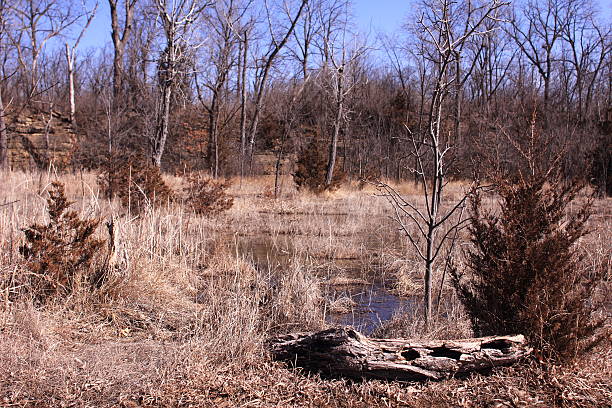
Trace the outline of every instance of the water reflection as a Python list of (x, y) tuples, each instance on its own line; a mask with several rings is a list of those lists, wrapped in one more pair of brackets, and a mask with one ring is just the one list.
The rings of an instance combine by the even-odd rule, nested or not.
[[(331, 276), (327, 276), (328, 282), (323, 284), (323, 292), (329, 303), (333, 303), (339, 299), (347, 301), (348, 307), (343, 307), (341, 313), (337, 309), (327, 310), (326, 319), (330, 325), (350, 325), (365, 334), (371, 334), (381, 323), (391, 319), (395, 311), (413, 306), (415, 301), (409, 298), (398, 297), (385, 288), (384, 282), (367, 283), (361, 278), (359, 260), (338, 259), (328, 261), (343, 272), (344, 278), (340, 278), (341, 281), (352, 282), (348, 284), (336, 284)], [(236, 241), (238, 252), (251, 258), (259, 269), (271, 269), (289, 267), (295, 256), (292, 239), (288, 236), (279, 237), (274, 240), (269, 236), (261, 235), (259, 236), (247, 236), (237, 237)]]
[(390, 319), (395, 311), (411, 306), (415, 301), (407, 298), (401, 298), (391, 293), (380, 285), (374, 284), (355, 287), (344, 288), (341, 290), (333, 290), (332, 292), (335, 299), (345, 296), (354, 301), (354, 306), (349, 313), (328, 313), (327, 320), (330, 324), (337, 325), (348, 325), (352, 326), (364, 334), (371, 334), (381, 323)]

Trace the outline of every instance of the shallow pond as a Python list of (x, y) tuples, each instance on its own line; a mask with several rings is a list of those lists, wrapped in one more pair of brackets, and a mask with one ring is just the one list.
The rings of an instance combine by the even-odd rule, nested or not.
[[(339, 299), (347, 301), (350, 305), (340, 312), (332, 310), (326, 313), (326, 319), (330, 324), (339, 325), (349, 325), (354, 327), (365, 334), (370, 334), (382, 323), (392, 318), (394, 311), (411, 306), (414, 301), (408, 298), (403, 298), (395, 295), (386, 289), (383, 282), (368, 283), (364, 282), (357, 284), (349, 284), (341, 285), (324, 283), (323, 288), (325, 296), (330, 303)], [(259, 236), (239, 236), (236, 242), (239, 253), (252, 258), (253, 262), (261, 269), (271, 269), (287, 267), (292, 261), (292, 237), (284, 236), (274, 240), (270, 236), (263, 235)], [(355, 281), (360, 281), (360, 269), (359, 260), (351, 260), (342, 259), (328, 261), (357, 279)]]
[(330, 323), (336, 325), (349, 325), (354, 327), (361, 332), (365, 334), (371, 334), (381, 323), (391, 319), (395, 311), (411, 306), (414, 301), (408, 298), (402, 298), (395, 295), (379, 285), (375, 284), (367, 285), (353, 286), (342, 289), (343, 290), (334, 289), (334, 297), (342, 296), (351, 299), (355, 304), (348, 313), (329, 313), (325, 319)]

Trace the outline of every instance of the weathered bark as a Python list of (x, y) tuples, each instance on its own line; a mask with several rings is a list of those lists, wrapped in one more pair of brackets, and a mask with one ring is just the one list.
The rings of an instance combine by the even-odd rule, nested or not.
[(151, 156), (152, 162), (156, 167), (161, 167), (161, 161), (168, 135), (170, 115), (170, 108), (172, 96), (173, 83), (166, 83), (170, 81), (165, 81), (160, 87), (161, 89), (160, 106), (160, 111), (158, 115), (158, 122), (153, 139), (151, 141)]
[(0, 169), (8, 169), (8, 135), (6, 127), (5, 112), (3, 103), (1, 89), (0, 91)]
[(314, 333), (299, 333), (282, 336), (270, 340), (271, 351), (274, 359), (287, 362), (300, 367), (327, 375), (360, 379), (364, 378), (411, 381), (441, 380), (454, 377), (461, 377), (473, 372), (485, 372), (494, 367), (514, 364), (529, 355), (533, 349), (528, 347), (522, 335), (510, 336), (496, 336), (470, 339), (415, 341), (404, 339), (373, 339), (367, 338), (351, 328), (334, 328)]
[(70, 122), (73, 126), (76, 124), (75, 117), (75, 109), (76, 111), (75, 102), (74, 74), (74, 56), (67, 42), (65, 45), (66, 58), (67, 64), (69, 92), (69, 106), (70, 104), (69, 117)]

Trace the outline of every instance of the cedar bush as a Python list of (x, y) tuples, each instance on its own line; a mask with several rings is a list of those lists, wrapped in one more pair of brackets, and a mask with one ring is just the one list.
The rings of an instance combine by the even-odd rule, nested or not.
[(184, 189), (185, 199), (186, 203), (192, 208), (195, 213), (202, 215), (210, 216), (219, 214), (228, 210), (233, 206), (233, 197), (229, 196), (226, 191), (231, 185), (230, 181), (215, 180), (207, 175), (197, 172), (187, 175), (187, 184)]
[(164, 204), (174, 199), (174, 194), (170, 187), (164, 182), (160, 169), (151, 163), (145, 158), (139, 155), (114, 155), (109, 157), (97, 181), (106, 198), (118, 197), (125, 208), (129, 208), (133, 212), (139, 212), (148, 207)]
[(592, 317), (597, 306), (591, 297), (595, 288), (602, 281), (604, 268), (589, 268), (584, 260), (585, 254), (578, 247), (579, 240), (588, 232), (586, 224), (590, 214), (592, 200), (588, 199), (581, 203), (576, 199), (584, 186), (581, 182), (563, 182), (556, 172), (535, 172), (525, 177), (520, 176), (508, 181), (499, 180), (496, 187), (501, 207), (498, 215), (484, 206), (481, 194), (473, 194), (470, 203), (472, 219), (469, 228), (471, 247), (466, 253), (466, 271), (459, 271), (456, 265), (451, 268), (452, 281), (470, 317), (475, 334), (479, 336), (522, 333), (528, 338), (542, 359), (555, 362), (567, 362), (589, 350), (604, 337), (600, 330), (604, 321)]
[(298, 190), (308, 190), (317, 194), (327, 190), (332, 191), (338, 189), (346, 177), (340, 168), (340, 164), (337, 160), (331, 185), (326, 187), (325, 180), (328, 161), (327, 152), (322, 142), (314, 137), (301, 151), (296, 164), (297, 168), (293, 176), (293, 178)]
[(31, 273), (29, 280), (30, 287), (36, 298), (40, 301), (44, 301), (55, 295), (65, 295), (71, 293), (76, 286), (81, 283), (80, 279), (85, 276), (95, 257), (102, 249), (105, 241), (94, 238), (94, 234), (100, 222), (100, 219), (81, 219), (76, 212), (68, 210), (72, 203), (65, 198), (64, 187), (60, 182), (54, 182), (49, 192), (48, 205), (49, 223), (45, 225), (34, 224), (24, 229), (26, 242), (19, 248), (21, 255), (25, 258), (27, 267)]

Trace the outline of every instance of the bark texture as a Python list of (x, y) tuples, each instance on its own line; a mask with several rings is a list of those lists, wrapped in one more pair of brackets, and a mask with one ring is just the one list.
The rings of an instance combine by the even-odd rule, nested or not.
[(473, 372), (484, 372), (494, 367), (514, 364), (530, 354), (532, 349), (528, 347), (522, 335), (508, 336), (496, 336), (470, 339), (414, 341), (405, 339), (371, 339), (350, 328), (334, 328), (314, 333), (295, 333), (270, 339), (270, 349), (275, 360), (286, 361), (293, 365), (328, 375), (360, 379), (365, 378), (411, 381), (441, 380), (454, 377), (461, 377)]
[(1, 89), (0, 92), (0, 169), (8, 169), (8, 136), (6, 127), (5, 116), (5, 112), (3, 103)]

